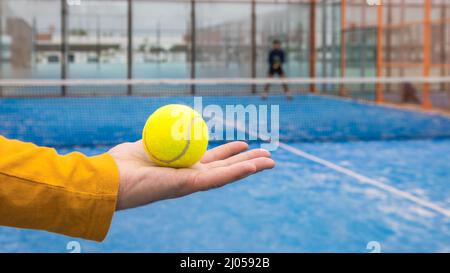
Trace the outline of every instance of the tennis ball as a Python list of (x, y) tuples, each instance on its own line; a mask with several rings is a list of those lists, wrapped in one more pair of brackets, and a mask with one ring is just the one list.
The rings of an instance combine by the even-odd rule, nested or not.
[(200, 160), (203, 155), (206, 151), (208, 144), (208, 131), (206, 123), (198, 112), (188, 106), (175, 104), (171, 104), (160, 108), (150, 115), (144, 127), (142, 135), (143, 143), (146, 151), (154, 163), (160, 166), (178, 168), (190, 167)]

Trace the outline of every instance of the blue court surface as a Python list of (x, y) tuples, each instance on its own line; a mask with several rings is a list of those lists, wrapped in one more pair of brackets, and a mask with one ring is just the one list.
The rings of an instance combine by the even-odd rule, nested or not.
[[(257, 97), (203, 97), (203, 105), (263, 104), (280, 105), (280, 147), (272, 153), (277, 165), (275, 169), (258, 174), (223, 188), (178, 199), (159, 202), (140, 208), (116, 213), (107, 239), (101, 244), (38, 231), (0, 228), (0, 252), (68, 252), (66, 246), (71, 241), (79, 241), (82, 252), (364, 252), (370, 252), (368, 245), (379, 245), (381, 252), (450, 252), (450, 118), (442, 115), (401, 110), (336, 98), (304, 95), (289, 101), (282, 97), (273, 97), (263, 102)], [(120, 142), (137, 140), (147, 116), (159, 106), (169, 103), (193, 104), (193, 97), (152, 98), (148, 97), (112, 97), (97, 98), (0, 99), (0, 134), (54, 147), (61, 153), (80, 151), (89, 155), (102, 153)], [(251, 142), (252, 147), (258, 147), (260, 142)], [(212, 141), (211, 147), (219, 144)]]

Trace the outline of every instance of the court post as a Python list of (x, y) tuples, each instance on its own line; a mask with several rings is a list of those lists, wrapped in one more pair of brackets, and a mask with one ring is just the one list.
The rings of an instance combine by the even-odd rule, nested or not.
[[(309, 67), (310, 65), (309, 77), (314, 78), (316, 78), (316, 0), (311, 0), (310, 5), (310, 23), (309, 21), (310, 26), (309, 30), (310, 34), (309, 36), (310, 40), (309, 47)], [(316, 85), (314, 84), (310, 84), (310, 91), (311, 93), (315, 93), (317, 92)]]
[(339, 26), (336, 14), (338, 10), (338, 3), (331, 3), (331, 29), (332, 33), (331, 42), (331, 49), (332, 47), (331, 54), (331, 71), (332, 77), (336, 77), (337, 75), (339, 57), (338, 59), (339, 54), (338, 49), (338, 38)]
[[(191, 41), (190, 60), (191, 64), (190, 69), (191, 67), (190, 75), (191, 79), (195, 79), (196, 77), (196, 2), (195, 0), (191, 0), (191, 14), (190, 18), (191, 28)], [(191, 84), (190, 89), (191, 94), (193, 95), (196, 93), (196, 89), (195, 84)]]
[[(361, 9), (361, 26), (363, 27), (363, 31), (359, 30), (358, 44), (358, 48), (360, 60), (360, 69), (361, 69), (360, 74), (361, 78), (366, 76), (366, 57), (367, 55), (366, 48), (364, 45), (367, 38), (367, 31), (365, 28), (367, 27), (366, 20), (367, 15), (366, 8), (366, 3), (363, 3)], [(360, 86), (362, 91), (365, 91), (366, 86), (364, 83)]]
[[(387, 34), (386, 37), (386, 54), (385, 58), (388, 65), (386, 67), (386, 73), (387, 77), (391, 77), (392, 75), (392, 48), (393, 50), (392, 42), (393, 38), (392, 35), (393, 13), (393, 6), (391, 1), (386, 1), (387, 25), (389, 27), (385, 33)], [(390, 92), (391, 90), (391, 84), (387, 83), (385, 86), (386, 92)], [(383, 28), (383, 33), (384, 31), (384, 26)]]
[[(68, 5), (66, 0), (61, 0), (61, 49), (60, 47), (61, 55), (61, 65), (60, 69), (61, 77), (63, 80), (67, 79), (68, 71), (68, 49), (69, 51), (68, 44)], [(63, 84), (61, 92), (61, 96), (66, 96), (67, 92), (67, 86)]]
[[(346, 30), (346, 4), (347, 6), (346, 0), (341, 0), (341, 35), (340, 40), (341, 54), (340, 58), (341, 64), (341, 70), (340, 72), (341, 78), (345, 78), (346, 74), (346, 36), (345, 38)], [(346, 96), (347, 94), (344, 83), (340, 85), (339, 95), (342, 96)]]
[[(400, 5), (401, 12), (400, 15), (400, 23), (403, 27), (404, 26), (405, 20), (405, 6), (406, 8), (405, 0), (401, 0)], [(404, 45), (405, 39), (405, 34), (402, 33), (399, 37), (399, 39), (400, 45)], [(402, 78), (405, 74), (405, 68), (402, 66), (401, 65), (399, 73)], [(409, 56), (402, 51), (400, 54), (401, 54), (401, 59), (403, 60), (407, 60), (407, 58), (405, 58), (405, 56)]]
[[(383, 3), (380, 3), (377, 7), (377, 62), (377, 77), (380, 78), (383, 76)], [(376, 82), (376, 91), (375, 98), (377, 103), (381, 103), (384, 101), (383, 90), (382, 91), (383, 86), (380, 82)]]
[[(423, 77), (430, 77), (431, 59), (430, 61), (431, 53), (431, 0), (425, 0), (424, 5), (423, 38)], [(422, 101), (422, 107), (426, 109), (432, 109), (432, 104), (430, 98), (430, 84), (431, 83), (427, 82), (423, 84)]]
[[(446, 47), (448, 42), (447, 39), (446, 35), (447, 31), (447, 24), (446, 20), (447, 16), (447, 3), (442, 2), (441, 11), (440, 33), (441, 39), (440, 44), (440, 48), (441, 56), (440, 56), (442, 64), (441, 65), (441, 75), (443, 78), (446, 74), (447, 56)], [(442, 82), (440, 89), (442, 90), (440, 91), (445, 90), (447, 84), (443, 83)]]
[[(133, 45), (133, 5), (132, 0), (128, 0), (127, 3), (127, 79), (132, 79), (133, 77)], [(132, 85), (128, 83), (127, 88), (127, 94), (128, 96), (132, 95)]]
[[(252, 78), (256, 78), (256, 64), (257, 60), (256, 31), (256, 0), (252, 0), (251, 7), (251, 76)], [(251, 89), (252, 93), (256, 93), (256, 85), (252, 85)]]
[[(321, 36), (322, 42), (322, 47), (321, 45), (322, 51), (322, 77), (327, 77), (328, 72), (327, 71), (328, 60), (327, 58), (328, 48), (327, 44), (328, 26), (328, 18), (327, 16), (328, 4), (326, 0), (322, 0), (322, 38)], [(327, 91), (327, 86), (326, 84), (321, 86), (323, 87), (321, 88), (322, 92)]]

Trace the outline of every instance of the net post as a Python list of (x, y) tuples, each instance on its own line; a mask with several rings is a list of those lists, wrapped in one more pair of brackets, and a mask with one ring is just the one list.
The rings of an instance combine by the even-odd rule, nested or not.
[[(340, 57), (341, 67), (341, 71), (340, 72), (341, 78), (345, 78), (346, 74), (346, 41), (345, 37), (346, 27), (346, 7), (347, 5), (346, 0), (341, 0), (341, 35), (340, 39), (341, 47)], [(342, 96), (346, 96), (347, 92), (344, 84), (340, 84), (339, 95)]]
[[(256, 38), (256, 0), (252, 0), (251, 5), (251, 76), (252, 78), (256, 78), (256, 63), (257, 59)], [(254, 95), (256, 92), (256, 85), (252, 84), (251, 89), (251, 91)]]
[[(133, 78), (132, 67), (133, 69), (133, 5), (132, 0), (127, 0), (127, 79), (130, 79), (129, 80)], [(132, 95), (132, 85), (128, 83), (127, 88), (127, 95), (130, 96)]]
[[(383, 76), (383, 5), (381, 2), (377, 7), (377, 77), (380, 78)], [(378, 81), (376, 84), (376, 90), (375, 99), (377, 103), (381, 103), (384, 101), (384, 97), (382, 88), (383, 88), (382, 84)]]
[[(67, 79), (68, 65), (68, 18), (67, 20), (68, 12), (68, 5), (66, 0), (61, 0), (61, 49), (60, 47), (61, 55), (61, 63), (60, 71), (61, 75), (60, 76), (62, 80), (63, 80)], [(66, 85), (62, 85), (61, 90), (61, 96), (66, 96), (67, 94), (67, 87)]]
[[(430, 68), (431, 62), (430, 58), (431, 50), (431, 0), (425, 0), (424, 5), (423, 38), (423, 77), (430, 77)], [(432, 109), (432, 104), (430, 98), (430, 83), (426, 81), (423, 85), (422, 100), (422, 107), (425, 109)]]
[[(309, 77), (314, 78), (316, 77), (316, 0), (311, 0), (310, 3), (310, 26), (309, 30), (310, 34), (309, 36), (310, 40), (309, 47), (309, 67), (310, 65)], [(310, 93), (315, 93), (317, 92), (316, 85), (314, 84), (310, 84)]]
[[(191, 69), (190, 78), (195, 80), (196, 76), (196, 2), (195, 0), (191, 0), (191, 12), (190, 16), (191, 30), (191, 49), (190, 53)], [(195, 84), (191, 84), (190, 87), (190, 91), (191, 95), (195, 95), (196, 91), (196, 87)]]

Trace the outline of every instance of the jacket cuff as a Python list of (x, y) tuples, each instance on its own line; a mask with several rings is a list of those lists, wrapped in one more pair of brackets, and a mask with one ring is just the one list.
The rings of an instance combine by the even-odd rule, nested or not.
[(94, 240), (100, 242), (104, 240), (109, 230), (116, 207), (119, 185), (119, 170), (112, 156), (108, 154), (103, 154), (101, 155), (90, 157), (92, 163), (96, 168), (98, 170), (104, 170), (97, 173), (102, 174), (98, 177), (97, 184), (98, 189), (104, 198), (97, 199), (93, 204), (91, 219), (90, 224), (83, 237), (90, 240)]

